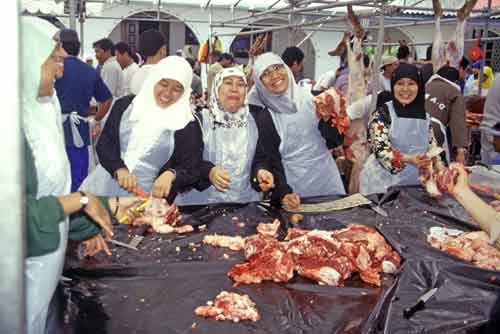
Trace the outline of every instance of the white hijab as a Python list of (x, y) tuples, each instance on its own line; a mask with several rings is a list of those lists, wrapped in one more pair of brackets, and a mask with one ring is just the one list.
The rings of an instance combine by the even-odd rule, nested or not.
[(248, 117), (249, 110), (247, 101), (241, 106), (239, 110), (234, 113), (225, 112), (219, 100), (219, 90), (222, 85), (225, 78), (232, 76), (236, 76), (242, 78), (246, 85), (247, 84), (246, 77), (243, 71), (237, 67), (230, 67), (218, 72), (214, 79), (214, 83), (212, 87), (212, 91), (210, 95), (209, 109), (213, 124), (214, 127), (221, 126), (226, 128), (241, 127), (246, 126)]
[[(129, 170), (133, 170), (140, 157), (157, 141), (162, 132), (166, 130), (175, 131), (182, 129), (191, 121), (194, 120), (190, 102), (192, 74), (192, 68), (184, 58), (176, 56), (170, 56), (163, 59), (158, 63), (152, 67), (146, 80), (140, 91), (133, 101), (133, 108), (131, 112), (129, 120), (134, 123), (127, 149), (124, 159)], [(166, 108), (162, 108), (157, 105), (154, 93), (154, 88), (157, 83), (164, 79), (170, 79), (175, 80), (181, 83), (184, 89), (183, 93), (179, 100)]]
[[(252, 104), (267, 107), (274, 112), (281, 113), (296, 113), (304, 104), (308, 99), (312, 100), (312, 95), (305, 90), (299, 87), (295, 82), (293, 74), (289, 68), (278, 55), (270, 52), (258, 56), (253, 67), (253, 79), (255, 83), (249, 94), (248, 99), (249, 103)], [(287, 91), (283, 94), (274, 94), (269, 92), (262, 82), (260, 78), (264, 71), (270, 66), (279, 64), (280, 65), (284, 65), (288, 74), (289, 83)]]

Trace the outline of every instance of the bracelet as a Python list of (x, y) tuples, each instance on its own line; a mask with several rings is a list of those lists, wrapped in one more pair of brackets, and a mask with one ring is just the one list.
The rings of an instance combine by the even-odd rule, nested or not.
[(115, 198), (115, 203), (116, 201), (115, 206), (116, 204), (115, 209), (113, 215), (114, 216), (116, 217), (117, 214), (119, 209), (119, 198), (117, 195)]

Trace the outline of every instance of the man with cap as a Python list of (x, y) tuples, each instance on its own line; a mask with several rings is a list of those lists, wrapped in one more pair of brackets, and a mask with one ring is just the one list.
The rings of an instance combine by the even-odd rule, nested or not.
[(130, 83), (130, 92), (135, 95), (138, 94), (152, 67), (159, 62), (159, 61), (167, 56), (166, 38), (161, 32), (153, 29), (151, 29), (143, 32), (139, 37), (139, 51), (144, 60), (144, 64), (139, 69), (133, 76)]
[(398, 67), (399, 63), (398, 59), (394, 56), (387, 55), (382, 58), (382, 62), (380, 68), (381, 71), (379, 75), (379, 80), (380, 84), (379, 89), (382, 91), (386, 91), (391, 92), (391, 77), (394, 70)]
[(91, 99), (94, 98), (99, 103), (95, 119), (97, 125), (107, 113), (112, 103), (112, 97), (111, 93), (102, 79), (94, 68), (79, 59), (80, 44), (76, 30), (64, 29), (55, 34), (54, 39), (60, 43), (68, 55), (64, 61), (64, 75), (55, 82), (55, 88), (61, 107), (66, 148), (71, 167), (72, 180), (71, 191), (75, 192), (88, 174), (90, 135), (88, 120)]
[(123, 95), (124, 83), (124, 79), (122, 69), (115, 56), (115, 45), (109, 38), (105, 38), (94, 42), (93, 47), (95, 52), (96, 58), (101, 66), (100, 74), (114, 98), (119, 98)]

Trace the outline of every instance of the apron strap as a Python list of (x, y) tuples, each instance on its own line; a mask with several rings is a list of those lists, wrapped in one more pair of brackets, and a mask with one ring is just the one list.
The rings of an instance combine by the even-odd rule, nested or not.
[(78, 129), (77, 125), (80, 124), (80, 121), (87, 122), (89, 121), (84, 117), (80, 116), (77, 111), (73, 111), (68, 114), (63, 114), (62, 117), (62, 121), (63, 123), (67, 121), (69, 121), (72, 133), (73, 144), (78, 148), (82, 148), (84, 146), (84, 142)]
[(438, 119), (434, 117), (431, 117), (431, 121), (437, 124), (438, 124), (439, 127), (443, 135), (444, 140), (443, 143), (443, 149), (444, 149), (447, 161), (449, 163), (451, 162), (451, 158), (450, 155), (448, 142), (447, 137), (446, 129), (443, 123)]

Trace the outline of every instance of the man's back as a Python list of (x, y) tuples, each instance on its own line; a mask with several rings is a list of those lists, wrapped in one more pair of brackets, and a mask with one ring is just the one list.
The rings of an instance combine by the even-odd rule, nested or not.
[(94, 97), (100, 102), (109, 98), (109, 91), (95, 69), (77, 58), (73, 56), (68, 56), (64, 61), (64, 76), (55, 82), (55, 86), (63, 114), (68, 112), (77, 111), (80, 116), (88, 116), (91, 98)]

